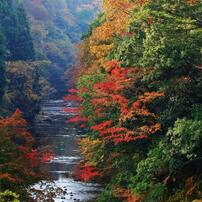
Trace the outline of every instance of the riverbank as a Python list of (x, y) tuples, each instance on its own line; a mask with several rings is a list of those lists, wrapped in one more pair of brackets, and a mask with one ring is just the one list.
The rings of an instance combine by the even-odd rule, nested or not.
[(76, 141), (80, 134), (82, 132), (71, 124), (67, 123), (67, 119), (73, 115), (64, 112), (64, 107), (70, 107), (74, 104), (70, 102), (64, 103), (61, 97), (57, 98), (52, 98), (41, 102), (41, 111), (36, 117), (34, 124), (35, 137), (38, 144), (44, 146), (48, 144), (55, 154), (55, 156), (46, 166), (47, 169), (53, 181), (54, 182), (48, 182), (44, 181), (34, 186), (34, 189), (38, 190), (37, 195), (37, 202), (41, 201), (40, 200), (41, 191), (45, 194), (44, 196), (52, 198), (53, 201), (60, 202), (71, 202), (80, 201), (85, 202), (94, 200), (100, 191), (100, 185), (92, 183), (88, 183), (80, 182), (75, 180), (71, 177), (75, 167), (79, 162), (82, 158), (79, 151)]

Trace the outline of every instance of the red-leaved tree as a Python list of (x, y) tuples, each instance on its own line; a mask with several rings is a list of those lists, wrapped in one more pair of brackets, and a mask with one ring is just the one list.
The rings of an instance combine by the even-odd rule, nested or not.
[(42, 166), (47, 162), (52, 159), (53, 155), (52, 151), (47, 148), (33, 148), (34, 140), (27, 128), (27, 123), (22, 117), (22, 111), (16, 110), (14, 114), (10, 117), (0, 119), (0, 157), (1, 155), (0, 162), (0, 171), (1, 169), (0, 180), (1, 188), (5, 190), (8, 189), (14, 190), (18, 190), (23, 188), (36, 182), (44, 178), (45, 174), (43, 171)]

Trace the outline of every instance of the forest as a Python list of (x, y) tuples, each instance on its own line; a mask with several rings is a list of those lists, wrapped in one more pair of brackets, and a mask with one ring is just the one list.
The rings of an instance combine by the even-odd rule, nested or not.
[[(82, 0), (23, 0), (0, 0), (0, 155), (0, 202), (35, 201), (30, 199), (29, 187), (47, 178), (47, 170), (43, 167), (54, 158), (54, 151), (49, 147), (38, 147), (36, 141), (29, 128), (30, 124), (40, 112), (41, 102), (55, 92), (63, 92), (64, 112), (69, 115), (66, 123), (80, 130), (81, 134), (76, 139), (82, 158), (80, 162), (75, 166), (73, 175), (75, 180), (84, 183), (95, 183), (103, 186), (96, 198), (87, 202), (202, 202), (202, 196), (202, 45), (202, 0), (106, 0), (100, 1)], [(37, 202), (50, 200), (37, 200)], [(54, 125), (49, 119), (50, 125)]]

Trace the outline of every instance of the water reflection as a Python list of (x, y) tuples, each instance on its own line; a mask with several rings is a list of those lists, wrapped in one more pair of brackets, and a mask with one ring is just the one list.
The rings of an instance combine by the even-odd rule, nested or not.
[[(35, 124), (35, 132), (38, 143), (42, 145), (51, 145), (53, 152), (54, 150), (55, 156), (53, 160), (47, 164), (47, 168), (53, 179), (53, 182), (42, 182), (34, 186), (35, 190), (40, 190), (53, 199), (53, 201), (59, 202), (66, 201), (71, 202), (80, 201), (84, 202), (92, 200), (96, 197), (98, 192), (101, 190), (99, 184), (87, 183), (79, 182), (74, 180), (71, 176), (75, 166), (81, 159), (76, 142), (76, 138), (79, 134), (78, 133), (79, 131), (72, 125), (67, 123), (67, 119), (72, 115), (64, 113), (63, 109), (68, 106), (72, 106), (71, 102), (67, 103), (65, 107), (62, 100), (47, 100), (42, 102), (41, 106), (41, 110), (40, 114), (36, 117)], [(38, 195), (37, 202), (44, 201), (44, 199), (41, 199)], [(53, 193), (57, 190), (55, 195)]]

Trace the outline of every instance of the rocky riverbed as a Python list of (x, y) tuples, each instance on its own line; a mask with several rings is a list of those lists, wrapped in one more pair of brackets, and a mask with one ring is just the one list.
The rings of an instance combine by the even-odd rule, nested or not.
[(55, 155), (54, 159), (46, 165), (47, 169), (50, 174), (52, 181), (44, 181), (37, 184), (32, 188), (32, 192), (34, 197), (37, 202), (51, 201), (60, 202), (69, 202), (82, 201), (80, 202), (94, 201), (101, 189), (100, 185), (93, 183), (86, 183), (77, 181), (72, 177), (72, 173), (75, 167), (82, 158), (79, 152), (78, 147), (76, 143), (76, 138), (82, 133), (71, 124), (67, 122), (68, 117), (71, 117), (73, 115), (64, 112), (63, 109), (68, 106), (72, 106), (72, 102), (64, 103), (62, 99), (49, 99), (51, 100), (46, 100), (41, 103), (41, 111), (37, 117), (34, 124), (34, 128), (35, 134), (37, 141), (40, 145), (50, 145), (51, 149), (54, 151)]

